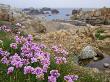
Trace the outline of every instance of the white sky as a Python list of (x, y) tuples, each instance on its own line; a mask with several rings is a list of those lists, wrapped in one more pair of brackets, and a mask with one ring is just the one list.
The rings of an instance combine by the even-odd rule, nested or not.
[(37, 8), (41, 7), (45, 7), (60, 8), (97, 8), (107, 6), (105, 7), (110, 7), (110, 0), (0, 0), (0, 4), (8, 4), (12, 6), (21, 8), (32, 7), (37, 7)]

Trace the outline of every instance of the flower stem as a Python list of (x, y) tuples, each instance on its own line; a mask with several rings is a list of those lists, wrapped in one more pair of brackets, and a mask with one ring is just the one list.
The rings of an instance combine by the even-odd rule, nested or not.
[(30, 73), (28, 76), (29, 82), (31, 82)]
[(16, 82), (17, 82), (17, 69), (16, 71)]
[(11, 75), (10, 77), (10, 82), (12, 82)]

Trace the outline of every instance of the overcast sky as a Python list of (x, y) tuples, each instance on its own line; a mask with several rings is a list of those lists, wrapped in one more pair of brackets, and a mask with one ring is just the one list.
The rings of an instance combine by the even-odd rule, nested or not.
[(0, 0), (0, 4), (10, 4), (12, 6), (21, 8), (32, 7), (37, 7), (37, 8), (41, 7), (45, 7), (60, 8), (97, 8), (107, 6), (105, 7), (110, 7), (110, 0)]

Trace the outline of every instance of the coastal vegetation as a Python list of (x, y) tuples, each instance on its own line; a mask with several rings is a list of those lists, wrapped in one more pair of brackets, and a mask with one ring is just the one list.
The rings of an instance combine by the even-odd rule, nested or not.
[[(75, 20), (77, 24), (76, 26), (74, 23), (74, 19), (69, 22), (64, 22), (66, 21), (61, 22), (55, 21), (47, 21), (41, 20), (38, 18), (25, 13), (23, 13), (19, 10), (14, 10), (13, 9), (13, 14), (8, 12), (8, 11), (12, 12), (12, 10), (9, 8), (3, 6), (3, 9), (7, 11), (7, 13), (0, 9), (0, 63), (0, 82), (110, 82), (110, 63), (109, 65), (110, 59), (109, 61), (110, 55), (110, 26), (102, 23), (100, 25), (94, 22), (95, 26), (90, 23), (85, 22), (83, 26), (83, 21)], [(79, 11), (76, 10), (72, 13), (78, 13), (74, 15), (76, 16), (79, 15)], [(49, 8), (43, 8), (43, 10), (52, 10)], [(4, 15), (5, 18), (2, 17), (2, 13), (6, 13)], [(52, 12), (58, 13), (60, 13), (56, 10)], [(35, 13), (38, 12), (34, 10), (33, 12)], [(29, 10), (30, 9), (25, 9), (25, 11)], [(109, 10), (108, 8), (106, 12), (110, 11)], [(86, 13), (83, 17), (85, 18)], [(101, 9), (98, 10), (101, 11)], [(8, 20), (3, 20), (6, 19)]]

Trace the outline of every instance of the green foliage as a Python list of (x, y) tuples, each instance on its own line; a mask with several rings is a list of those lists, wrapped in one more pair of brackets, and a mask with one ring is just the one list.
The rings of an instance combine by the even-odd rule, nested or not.
[(3, 31), (0, 31), (0, 40), (4, 41), (2, 42), (4, 43), (0, 43), (0, 48), (4, 49), (5, 50), (10, 51), (11, 50), (10, 45), (13, 41), (9, 36), (9, 34)]
[(90, 75), (87, 74), (85, 75), (84, 76), (79, 78), (76, 82), (103, 82), (101, 78), (94, 77)]
[(98, 29), (96, 33), (104, 33), (104, 29)]
[(1, 19), (0, 20), (0, 25), (9, 24), (11, 23), (5, 20)]
[(102, 40), (106, 38), (105, 36), (101, 36), (100, 33), (96, 33), (95, 36), (98, 40)]
[(0, 38), (4, 37), (8, 34), (6, 32), (2, 31), (0, 31)]
[(99, 40), (104, 40), (105, 38), (109, 38), (110, 36), (105, 36), (100, 34), (103, 33), (104, 33), (104, 29), (98, 29), (95, 34), (95, 37)]

